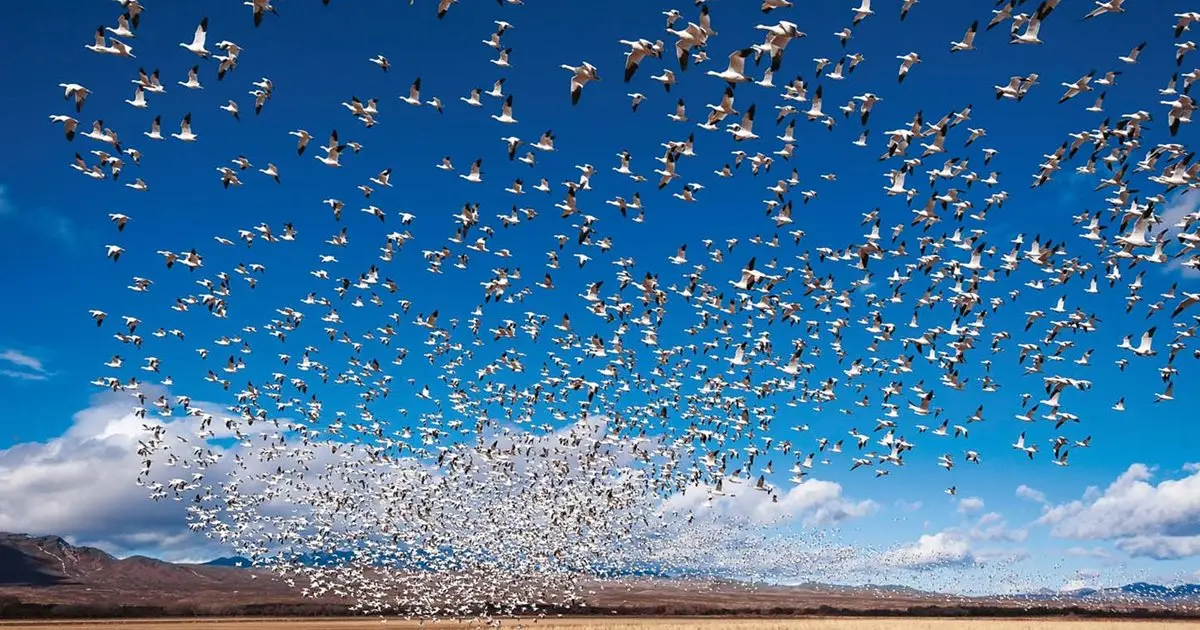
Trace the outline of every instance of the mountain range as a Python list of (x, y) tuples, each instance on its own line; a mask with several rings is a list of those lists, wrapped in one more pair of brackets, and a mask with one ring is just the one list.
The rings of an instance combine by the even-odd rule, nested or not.
[[(253, 567), (245, 557), (223, 557), (201, 564), (172, 563), (142, 556), (119, 558), (97, 548), (71, 545), (61, 537), (0, 533), (0, 618), (18, 616), (72, 616), (196, 614), (348, 614), (350, 602), (334, 598), (308, 599), (268, 571)], [(975, 614), (1008, 615), (1039, 609), (1055, 615), (1065, 612), (1128, 612), (1137, 608), (1140, 614), (1200, 614), (1200, 583), (1170, 587), (1142, 582), (1114, 588), (1040, 592), (1004, 597), (963, 597), (927, 592), (903, 586), (849, 586), (817, 584), (786, 586), (753, 586), (731, 582), (633, 577), (616, 586), (599, 583), (582, 607), (570, 612), (618, 612), (659, 615), (698, 614)]]

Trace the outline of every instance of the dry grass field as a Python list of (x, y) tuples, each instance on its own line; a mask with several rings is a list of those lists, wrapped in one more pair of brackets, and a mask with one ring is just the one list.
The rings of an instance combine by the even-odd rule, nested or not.
[[(1200, 621), (1147, 621), (1006, 619), (1002, 620), (870, 618), (826, 619), (821, 618), (760, 620), (664, 618), (660, 619), (644, 619), (630, 618), (605, 620), (591, 619), (577, 619), (509, 620), (502, 627), (517, 628), (522, 627), (539, 630), (1042, 630), (1183, 630), (1187, 628), (1200, 628)], [(422, 624), (399, 620), (321, 620), (301, 619), (273, 620), (251, 619), (242, 620), (224, 619), (220, 620), (122, 620), (106, 621), (0, 622), (0, 629), (5, 630), (365, 630), (397, 630), (441, 628), (471, 628), (468, 624), (444, 622)]]

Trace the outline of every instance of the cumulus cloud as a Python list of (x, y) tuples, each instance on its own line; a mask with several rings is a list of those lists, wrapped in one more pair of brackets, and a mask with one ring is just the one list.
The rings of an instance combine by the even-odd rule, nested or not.
[(1100, 559), (1105, 560), (1113, 558), (1113, 553), (1102, 547), (1097, 546), (1088, 548), (1089, 547), (1074, 546), (1065, 550), (1065, 554), (1074, 557), (1083, 557)]
[(961, 532), (947, 530), (934, 534), (921, 536), (916, 542), (898, 547), (884, 554), (882, 560), (886, 565), (914, 570), (924, 570), (952, 566), (964, 566), (976, 563), (969, 540)]
[[(1023, 542), (1027, 537), (1027, 530), (1010, 528), (999, 512), (987, 512), (967, 526), (948, 528), (935, 534), (922, 535), (917, 541), (893, 548), (882, 555), (882, 562), (887, 566), (913, 570), (930, 570), (938, 568), (952, 568), (988, 564), (1017, 562), (1030, 556), (1026, 550), (1012, 547), (1011, 543)], [(971, 513), (982, 510), (984, 501), (975, 497), (967, 497), (959, 501), (959, 512)], [(983, 548), (977, 548), (977, 543), (984, 543)]]
[(814, 526), (833, 525), (848, 519), (869, 516), (877, 511), (878, 505), (872, 500), (857, 501), (845, 498), (840, 484), (826, 480), (809, 479), (784, 490), (777, 490), (778, 501), (774, 501), (767, 492), (757, 491), (749, 484), (724, 483), (725, 496), (713, 496), (710, 502), (705, 488), (696, 488), (684, 494), (673, 495), (665, 504), (663, 508), (681, 513), (692, 511), (696, 518), (723, 520), (744, 518), (757, 525), (777, 524), (798, 520), (805, 525)]
[(1010, 529), (1000, 513), (990, 512), (981, 516), (967, 532), (969, 537), (976, 540), (987, 541), (1022, 542), (1027, 538), (1027, 531), (1023, 529)]
[[(136, 454), (139, 439), (146, 439), (142, 424), (155, 424), (156, 420), (142, 420), (133, 414), (134, 401), (128, 395), (108, 393), (99, 396), (92, 406), (74, 415), (71, 426), (62, 435), (44, 442), (22, 443), (0, 451), (0, 530), (60, 535), (75, 543), (99, 546), (115, 553), (151, 553), (167, 559), (220, 555), (200, 536), (187, 529), (185, 503), (169, 500), (157, 502), (149, 500), (147, 490), (134, 484), (141, 458)], [(180, 419), (165, 423), (178, 429), (191, 419)]]
[(1146, 464), (1134, 463), (1104, 490), (1090, 489), (1082, 499), (1047, 508), (1038, 523), (1050, 525), (1052, 534), (1064, 538), (1112, 540), (1117, 547), (1130, 555), (1164, 559), (1200, 555), (1200, 471), (1192, 471), (1188, 476), (1152, 483), (1153, 472)]
[(1119, 539), (1115, 542), (1117, 548), (1132, 556), (1146, 557), (1162, 560), (1168, 560), (1200, 555), (1200, 536), (1155, 536), (1136, 536)]
[[(47, 380), (51, 376), (41, 360), (31, 355), (18, 350), (9, 348), (0, 350), (0, 375), (18, 380), (35, 381)], [(0, 196), (0, 204), (4, 200)]]
[(1172, 237), (1181, 231), (1177, 226), (1181, 219), (1200, 210), (1200, 195), (1194, 194), (1189, 194), (1189, 190), (1185, 189), (1171, 199), (1160, 214), (1162, 220), (1161, 225), (1166, 228)]
[(958, 512), (967, 514), (977, 512), (983, 509), (985, 503), (980, 497), (966, 497), (959, 500), (957, 510)]
[[(1200, 194), (1192, 194), (1186, 189), (1173, 198), (1161, 212), (1162, 225), (1167, 231), (1169, 238), (1174, 238), (1183, 231), (1178, 227), (1182, 218), (1200, 211)], [(1191, 257), (1181, 257), (1170, 261), (1164, 269), (1181, 271), (1186, 277), (1195, 277), (1200, 276), (1200, 271), (1182, 265)]]
[(1042, 492), (1024, 484), (1020, 484), (1016, 489), (1015, 494), (1019, 498), (1039, 503), (1045, 504), (1047, 501), (1046, 495)]
[(1099, 580), (1101, 576), (1101, 572), (1091, 569), (1080, 569), (1075, 572), (1074, 577), (1066, 582), (1059, 588), (1059, 592), (1067, 593), (1084, 589), (1093, 588), (1091, 589), (1100, 588), (1100, 584)]

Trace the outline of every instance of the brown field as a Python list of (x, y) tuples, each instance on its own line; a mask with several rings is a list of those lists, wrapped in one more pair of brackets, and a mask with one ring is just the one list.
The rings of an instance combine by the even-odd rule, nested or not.
[[(867, 618), (845, 619), (841, 618), (827, 619), (822, 618), (759, 620), (673, 618), (669, 619), (644, 619), (628, 618), (609, 620), (577, 619), (507, 620), (502, 627), (544, 630), (958, 630), (1042, 630), (1183, 630), (1187, 628), (1200, 628), (1200, 621), (1147, 621), (1006, 619), (1002, 620)], [(248, 619), (190, 620), (124, 620), (102, 621), (0, 622), (0, 630), (112, 630), (125, 628), (137, 630), (376, 630), (383, 628), (398, 630), (437, 628), (471, 628), (469, 624), (442, 622), (421, 624), (417, 622), (398, 620), (303, 620), (299, 619), (277, 620)]]

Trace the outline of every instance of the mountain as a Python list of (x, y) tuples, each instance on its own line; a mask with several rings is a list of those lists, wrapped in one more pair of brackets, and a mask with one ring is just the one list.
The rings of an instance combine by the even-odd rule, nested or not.
[(1163, 603), (1184, 602), (1193, 602), (1200, 603), (1200, 584), (1185, 584), (1172, 587), (1144, 582), (1137, 582), (1117, 587), (1103, 588), (1084, 588), (1062, 591), (1043, 589), (1018, 596), (1025, 599), (1042, 600), (1055, 600), (1070, 601), (1074, 600), (1111, 601), (1133, 603), (1159, 602)]
[(229, 557), (221, 557), (202, 563), (202, 566), (244, 567), (247, 568), (251, 567), (252, 563), (249, 559), (239, 556), (233, 556)]
[(299, 598), (296, 592), (264, 571), (226, 566), (176, 564), (142, 556), (119, 559), (97, 548), (71, 545), (58, 536), (32, 536), (24, 534), (0, 533), (0, 595), (29, 602), (87, 602), (105, 599), (139, 602), (166, 600), (179, 601), (204, 601), (212, 599), (252, 599), (256, 601), (295, 601)]
[[(0, 533), (0, 618), (234, 615), (350, 615), (350, 602), (338, 598), (306, 599), (300, 596), (301, 582), (290, 587), (271, 572), (250, 567), (247, 558), (224, 557), (202, 564), (177, 564), (140, 556), (119, 559), (99, 549), (71, 545), (60, 537)], [(631, 574), (617, 583), (597, 582), (589, 586), (589, 595), (582, 605), (560, 611), (575, 614), (623, 614), (657, 616), (728, 614), (747, 615), (833, 615), (842, 614), (985, 615), (1106, 613), (1181, 614), (1182, 602), (1200, 601), (1200, 584), (1169, 587), (1140, 582), (1117, 588), (1059, 593), (1046, 590), (1018, 597), (963, 597), (921, 591), (904, 585), (854, 586), (809, 583), (786, 586), (766, 586), (685, 576), (666, 578)]]
[(1122, 594), (1143, 599), (1171, 601), (1169, 600), (1195, 599), (1200, 600), (1200, 584), (1186, 584), (1170, 587), (1142, 582), (1138, 582), (1122, 586), (1117, 589), (1103, 589), (1098, 593), (1108, 593), (1115, 590)]

